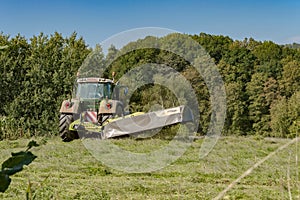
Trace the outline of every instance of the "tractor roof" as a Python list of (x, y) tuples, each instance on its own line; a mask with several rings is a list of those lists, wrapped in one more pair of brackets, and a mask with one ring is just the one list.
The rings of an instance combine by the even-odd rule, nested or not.
[(114, 83), (113, 80), (104, 78), (88, 77), (90, 78), (81, 78), (77, 79), (77, 83)]

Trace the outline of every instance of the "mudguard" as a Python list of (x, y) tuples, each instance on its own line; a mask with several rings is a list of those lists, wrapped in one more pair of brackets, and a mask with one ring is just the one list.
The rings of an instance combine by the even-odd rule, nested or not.
[(71, 101), (69, 100), (64, 100), (62, 104), (60, 109), (60, 113), (64, 113), (66, 114), (71, 113), (73, 114), (78, 113), (79, 103), (79, 101), (77, 100), (72, 99)]

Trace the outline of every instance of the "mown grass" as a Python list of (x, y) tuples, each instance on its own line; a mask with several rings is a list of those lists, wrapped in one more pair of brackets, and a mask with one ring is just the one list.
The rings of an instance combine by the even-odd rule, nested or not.
[[(202, 139), (195, 140), (182, 157), (172, 164), (161, 170), (149, 173), (124, 173), (107, 167), (94, 158), (79, 140), (68, 143), (62, 143), (58, 137), (43, 139), (37, 137), (37, 141), (47, 140), (45, 144), (31, 151), (39, 157), (21, 172), (12, 177), (12, 182), (8, 190), (0, 195), (0, 199), (25, 199), (27, 189), (30, 180), (32, 190), (37, 199), (211, 199), (215, 197), (237, 178), (261, 159), (289, 141), (289, 139), (278, 139), (247, 137), (221, 137), (211, 153), (203, 159), (199, 159), (199, 150), (203, 141)], [(250, 175), (245, 177), (225, 194), (224, 199), (289, 199), (290, 195), (294, 199), (300, 199), (299, 160), (300, 152), (297, 142), (273, 156), (253, 171)], [(134, 152), (147, 152), (167, 144), (169, 140), (155, 139), (142, 139), (125, 138), (112, 141), (113, 143), (127, 150)], [(23, 150), (29, 140), (25, 139), (12, 141), (5, 140), (0, 142), (0, 160), (4, 160), (9, 157), (11, 152)]]

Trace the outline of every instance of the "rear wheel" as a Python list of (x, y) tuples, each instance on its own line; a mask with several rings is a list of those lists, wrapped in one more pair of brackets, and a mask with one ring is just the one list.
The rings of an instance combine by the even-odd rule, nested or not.
[(75, 139), (78, 139), (79, 137), (77, 132), (75, 131), (70, 131), (69, 128), (70, 124), (74, 121), (73, 116), (72, 114), (62, 114), (60, 115), (59, 126), (59, 130), (60, 136), (64, 142), (69, 142)]

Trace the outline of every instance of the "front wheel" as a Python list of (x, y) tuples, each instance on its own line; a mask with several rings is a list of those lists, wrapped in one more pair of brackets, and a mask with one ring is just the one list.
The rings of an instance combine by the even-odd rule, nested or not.
[(70, 124), (74, 121), (74, 119), (72, 114), (62, 114), (60, 115), (59, 124), (59, 130), (60, 136), (64, 142), (69, 142), (75, 139), (78, 139), (79, 137), (77, 132), (75, 131), (70, 131), (69, 128)]

